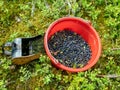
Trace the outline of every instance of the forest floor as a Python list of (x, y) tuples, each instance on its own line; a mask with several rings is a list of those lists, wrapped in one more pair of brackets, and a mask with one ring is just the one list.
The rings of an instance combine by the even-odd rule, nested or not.
[[(120, 88), (120, 1), (118, 0), (9, 0), (0, 0), (0, 90), (119, 90)], [(33, 36), (40, 35), (44, 36), (44, 34), (47, 29), (52, 22), (58, 19), (67, 16), (72, 16), (82, 18), (91, 21), (93, 26), (99, 34), (101, 39), (102, 47), (102, 53), (100, 58), (96, 65), (90, 69), (84, 72), (74, 73), (67, 72), (56, 68), (52, 66), (50, 61), (43, 48), (41, 51), (42, 54), (39, 59), (31, 62), (27, 64), (19, 66), (15, 65), (13, 65), (11, 61), (11, 57), (3, 55), (2, 52), (2, 47), (1, 47), (4, 43), (12, 41), (16, 38), (19, 37), (29, 37)]]

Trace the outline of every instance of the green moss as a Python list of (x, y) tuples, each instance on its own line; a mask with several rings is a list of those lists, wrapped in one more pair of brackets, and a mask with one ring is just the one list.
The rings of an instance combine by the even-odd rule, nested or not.
[(18, 37), (29, 37), (34, 36), (40, 34), (44, 36), (44, 34), (50, 24), (57, 19), (66, 16), (74, 16), (83, 18), (91, 21), (93, 26), (96, 29), (100, 36), (102, 45), (102, 52), (101, 57), (96, 65), (87, 71), (78, 73), (74, 73), (74, 74), (60, 70), (51, 65), (51, 63), (49, 59), (45, 53), (45, 51), (43, 51), (41, 56), (39, 60), (37, 60), (33, 61), (28, 64), (21, 66), (15, 66), (15, 70), (13, 65), (11, 63), (11, 58), (7, 56), (2, 55), (2, 48), (0, 47), (0, 89), (3, 90), (16, 90), (14, 89), (21, 90), (76, 90), (119, 90), (120, 86), (120, 79), (118, 78), (104, 78), (98, 77), (95, 75), (106, 75), (113, 74), (120, 75), (120, 49), (119, 51), (120, 45), (120, 24), (120, 19), (119, 14), (120, 16), (120, 9), (119, 11), (120, 4), (119, 0), (109, 1), (111, 0), (54, 0), (18, 0), (10, 0), (12, 1), (4, 0), (0, 0), (0, 36), (0, 46), (7, 42), (7, 41), (11, 41)]

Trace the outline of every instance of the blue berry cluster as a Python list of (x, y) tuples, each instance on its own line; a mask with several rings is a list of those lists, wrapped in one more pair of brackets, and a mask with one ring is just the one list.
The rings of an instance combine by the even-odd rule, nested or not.
[(68, 67), (73, 68), (78, 68), (82, 67), (87, 64), (87, 63), (91, 57), (91, 51), (90, 47), (86, 41), (79, 35), (70, 30), (62, 30), (64, 31), (60, 31), (56, 33), (50, 38), (48, 42), (48, 46), (52, 55), (62, 64)]

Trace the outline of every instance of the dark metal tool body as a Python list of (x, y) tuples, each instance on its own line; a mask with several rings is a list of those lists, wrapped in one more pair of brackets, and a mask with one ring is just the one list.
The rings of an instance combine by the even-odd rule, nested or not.
[[(40, 54), (41, 44), (40, 44), (42, 36), (41, 35), (37, 35), (39, 36), (28, 38), (16, 38), (13, 42), (9, 42), (5, 43), (2, 47), (2, 50), (5, 55), (11, 55), (12, 57), (12, 61), (15, 65), (16, 64), (20, 65), (25, 64), (31, 61), (39, 58), (40, 56)], [(11, 47), (11, 50), (6, 50), (6, 47)]]

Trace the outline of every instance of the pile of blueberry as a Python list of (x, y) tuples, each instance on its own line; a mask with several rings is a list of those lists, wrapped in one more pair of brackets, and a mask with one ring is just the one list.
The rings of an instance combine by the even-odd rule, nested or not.
[(91, 51), (90, 47), (86, 41), (79, 35), (70, 30), (64, 30), (60, 31), (56, 33), (50, 38), (48, 42), (48, 46), (52, 55), (62, 64), (68, 67), (73, 68), (79, 68), (85, 66), (91, 57)]

